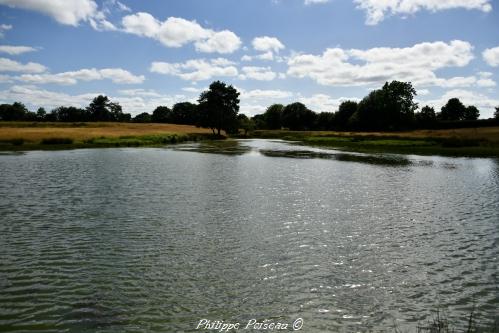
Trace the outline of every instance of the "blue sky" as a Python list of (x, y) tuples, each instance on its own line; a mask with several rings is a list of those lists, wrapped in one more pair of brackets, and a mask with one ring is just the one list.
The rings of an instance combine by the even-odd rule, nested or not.
[(481, 110), (482, 118), (491, 117), (494, 106), (499, 106), (499, 92), (496, 82), (499, 78), (499, 4), (494, 0), (186, 0), (102, 0), (0, 0), (0, 103), (21, 101), (35, 111), (40, 105), (49, 109), (61, 105), (86, 106), (96, 94), (106, 94), (123, 106), (125, 113), (152, 112), (157, 105), (171, 106), (178, 101), (195, 101), (202, 90), (215, 80), (222, 80), (235, 86), (241, 91), (241, 111), (249, 115), (263, 112), (269, 104), (301, 101), (315, 111), (335, 111), (342, 100), (349, 99), (357, 100), (389, 80), (412, 81), (418, 92), (417, 99), (421, 106), (428, 104), (440, 108), (450, 97), (459, 97), (466, 104), (474, 104)]

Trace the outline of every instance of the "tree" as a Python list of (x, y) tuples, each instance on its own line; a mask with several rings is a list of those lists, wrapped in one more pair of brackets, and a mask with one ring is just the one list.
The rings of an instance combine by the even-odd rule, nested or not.
[(172, 123), (179, 124), (194, 125), (198, 125), (199, 121), (198, 110), (198, 105), (188, 102), (181, 102), (183, 103), (178, 103), (173, 106), (172, 111), (171, 119)]
[(446, 105), (442, 107), (438, 117), (441, 120), (448, 121), (452, 121), (463, 120), (465, 115), (466, 109), (466, 108), (462, 102), (457, 98), (453, 98), (449, 99)]
[(316, 118), (316, 114), (312, 111), (307, 108), (304, 104), (297, 102), (288, 105), (283, 109), (282, 116), (282, 123), (283, 127), (289, 128), (291, 130), (308, 130), (312, 128), (314, 124)]
[(479, 110), (474, 106), (472, 105), (467, 107), (466, 108), (463, 117), (464, 120), (476, 120), (479, 118), (480, 114)]
[(44, 121), (47, 114), (46, 110), (42, 107), (38, 108), (36, 115), (38, 121)]
[(495, 107), (495, 111), (494, 115), (495, 119), (499, 119), (499, 106), (497, 107)]
[(373, 91), (359, 103), (357, 113), (355, 116), (355, 123), (363, 129), (374, 130), (393, 130), (407, 128), (412, 126), (414, 119), (414, 112), (418, 106), (413, 100), (417, 93), (410, 82), (393, 81), (385, 83), (382, 89)]
[(141, 123), (147, 123), (151, 122), (151, 115), (146, 112), (143, 112), (143, 113), (136, 115), (133, 119), (134, 122)]
[(69, 107), (62, 106), (58, 107), (52, 111), (55, 115), (55, 119), (58, 121), (65, 122), (81, 122), (88, 121), (89, 115), (87, 111), (83, 109), (71, 106)]
[(244, 131), (244, 135), (246, 136), (248, 132), (254, 130), (255, 128), (255, 124), (252, 119), (249, 119), (246, 115), (242, 114), (240, 114), (237, 116), (238, 124), (238, 129), (242, 129)]
[(436, 121), (436, 114), (434, 108), (429, 106), (424, 106), (421, 110), (421, 111), (415, 114), (416, 121), (418, 126), (427, 127), (431, 126), (430, 127), (434, 125)]
[(222, 130), (228, 132), (232, 131), (236, 126), (237, 129), (237, 115), (239, 111), (239, 97), (240, 93), (231, 85), (228, 86), (224, 83), (220, 81), (215, 81), (210, 85), (209, 90), (203, 92), (198, 99), (200, 112), (202, 114), (201, 125), (212, 129), (213, 133), (216, 129), (218, 135), (220, 135)]
[(312, 128), (315, 130), (332, 130), (334, 125), (335, 114), (331, 112), (320, 112), (316, 117), (316, 121)]
[(172, 113), (170, 109), (166, 106), (158, 106), (153, 112), (152, 116), (151, 117), (151, 121), (157, 123), (166, 123), (170, 122)]
[(264, 114), (265, 128), (273, 130), (282, 128), (282, 121), (281, 123), (282, 113), (284, 106), (281, 104), (273, 104), (267, 108)]
[(348, 125), (349, 120), (356, 111), (357, 111), (358, 107), (358, 102), (348, 100), (341, 103), (338, 110), (335, 114), (334, 122), (334, 126), (338, 129), (346, 129)]
[(95, 97), (86, 110), (89, 112), (89, 121), (122, 121), (130, 117), (124, 115), (122, 111), (122, 107), (117, 103), (111, 102), (107, 96), (100, 95)]
[(14, 102), (12, 105), (8, 104), (4, 104), (0, 105), (0, 120), (7, 121), (15, 121), (24, 120), (28, 112), (29, 112), (25, 106), (25, 105), (19, 102)]

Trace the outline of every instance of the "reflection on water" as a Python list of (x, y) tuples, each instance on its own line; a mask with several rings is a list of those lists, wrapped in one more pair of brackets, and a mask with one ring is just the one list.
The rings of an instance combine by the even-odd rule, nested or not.
[(451, 318), (466, 318), (475, 303), (482, 320), (498, 319), (499, 197), (499, 163), (493, 159), (479, 159), (355, 154), (299, 146), (283, 141), (246, 140), (173, 146), (165, 149), (112, 149), (30, 152), (20, 155), (0, 155), (0, 213), (0, 331), (73, 332), (167, 332), (194, 331), (199, 319), (238, 321), (270, 319), (290, 323), (298, 317), (304, 318), (304, 332), (333, 331), (390, 331), (395, 322), (400, 330), (412, 329), (430, 317), (437, 306), (444, 307)]

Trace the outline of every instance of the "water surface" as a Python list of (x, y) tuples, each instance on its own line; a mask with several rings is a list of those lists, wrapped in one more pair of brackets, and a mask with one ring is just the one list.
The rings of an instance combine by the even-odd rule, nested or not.
[(412, 329), (431, 317), (434, 309), (441, 306), (451, 318), (466, 318), (474, 304), (483, 320), (499, 319), (499, 164), (497, 160), (396, 155), (367, 155), (299, 146), (281, 141), (244, 140), (219, 143), (185, 144), (159, 149), (106, 149), (32, 152), (0, 155), (0, 331), (75, 332), (170, 332), (193, 331), (201, 318), (245, 323), (252, 318), (291, 324), (297, 318), (303, 318), (305, 332), (391, 330), (395, 323), (400, 329)]

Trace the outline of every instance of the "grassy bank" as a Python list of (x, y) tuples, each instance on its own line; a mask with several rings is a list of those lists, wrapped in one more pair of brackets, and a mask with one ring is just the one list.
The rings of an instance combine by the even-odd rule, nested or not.
[(158, 146), (186, 141), (194, 141), (210, 137), (212, 131), (191, 126), (166, 124), (107, 123), (60, 123), (0, 122), (0, 150), (35, 150), (87, 148), (112, 147)]
[(256, 138), (275, 138), (299, 141), (307, 145), (328, 147), (360, 152), (381, 152), (426, 155), (460, 156), (481, 157), (499, 156), (499, 127), (488, 127), (484, 128), (471, 128), (448, 130), (422, 130), (402, 132), (344, 132), (306, 131), (264, 130), (254, 131), (250, 136)]

